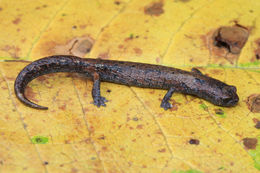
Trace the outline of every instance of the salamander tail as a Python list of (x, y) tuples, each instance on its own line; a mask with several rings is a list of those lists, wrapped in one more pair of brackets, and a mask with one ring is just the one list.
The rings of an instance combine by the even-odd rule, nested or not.
[(26, 83), (28, 82), (16, 80), (15, 83), (14, 87), (15, 93), (18, 99), (24, 104), (30, 107), (43, 110), (47, 110), (49, 108), (47, 107), (41, 106), (34, 103), (29, 100), (25, 97), (24, 92), (26, 85), (22, 84), (25, 82)]
[(24, 104), (30, 107), (38, 109), (46, 110), (49, 108), (47, 107), (41, 106), (34, 103), (29, 100), (25, 97), (23, 93), (17, 93), (17, 90), (16, 92), (17, 98)]

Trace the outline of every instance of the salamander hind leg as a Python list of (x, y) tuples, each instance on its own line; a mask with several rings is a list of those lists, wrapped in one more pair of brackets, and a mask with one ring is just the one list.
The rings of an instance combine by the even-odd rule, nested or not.
[(169, 103), (169, 101), (170, 99), (175, 90), (174, 88), (170, 88), (164, 97), (161, 103), (160, 107), (164, 108), (164, 110), (167, 110), (173, 106)]
[(105, 102), (107, 102), (106, 98), (101, 96), (100, 91), (100, 81), (99, 74), (95, 72), (93, 75), (93, 80), (94, 82), (92, 92), (92, 96), (94, 101), (94, 105), (98, 106), (96, 107), (104, 106), (104, 107), (106, 106)]

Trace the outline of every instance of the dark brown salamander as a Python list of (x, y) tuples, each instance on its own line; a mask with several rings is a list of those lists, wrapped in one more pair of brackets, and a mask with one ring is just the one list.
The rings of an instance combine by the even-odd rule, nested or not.
[(216, 105), (223, 106), (227, 106), (227, 107), (236, 105), (239, 100), (238, 96), (236, 93), (236, 87), (228, 85), (220, 81), (204, 75), (197, 69), (193, 68), (191, 73), (189, 72), (170, 67), (140, 63), (121, 61), (107, 60), (95, 59), (81, 58), (74, 56), (57, 55), (43, 58), (33, 62), (25, 67), (18, 75), (15, 82), (14, 87), (16, 95), (21, 102), (31, 107), (41, 109), (47, 109), (49, 108), (35, 104), (27, 99), (24, 94), (25, 89), (28, 83), (39, 76), (46, 74), (60, 72), (71, 72), (80, 73), (92, 78), (94, 82), (92, 92), (92, 96), (94, 101), (94, 105), (98, 106), (98, 107), (107, 105), (104, 103), (108, 101), (100, 95), (100, 82), (102, 81), (115, 83), (130, 86), (134, 86), (146, 88), (155, 88), (168, 90), (161, 103), (161, 107), (167, 110), (173, 106), (168, 102), (174, 92), (178, 92), (186, 94), (194, 95), (209, 101)]

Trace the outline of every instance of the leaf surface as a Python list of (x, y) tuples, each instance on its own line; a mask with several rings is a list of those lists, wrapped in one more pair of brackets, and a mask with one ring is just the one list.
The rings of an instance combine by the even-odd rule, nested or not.
[[(156, 172), (179, 173), (236, 172), (259, 172), (260, 168), (259, 132), (260, 124), (260, 35), (259, 29), (260, 3), (256, 1), (238, 0), (234, 1), (215, 0), (166, 0), (162, 1), (114, 0), (99, 1), (87, 0), (54, 0), (50, 1), (36, 0), (11, 1), (4, 0), (0, 1), (0, 97), (0, 172)], [(192, 67), (199, 67), (202, 73), (225, 82), (236, 87), (240, 100), (237, 106), (230, 108), (219, 107), (197, 97), (174, 93), (170, 101), (174, 105), (168, 112), (160, 108), (160, 102), (167, 91), (156, 89), (146, 89), (101, 82), (101, 94), (109, 100), (106, 107), (97, 108), (93, 104), (91, 93), (93, 82), (77, 74), (61, 73), (45, 75), (30, 82), (26, 90), (26, 96), (35, 103), (50, 107), (45, 111), (37, 110), (25, 106), (16, 98), (13, 90), (14, 82), (19, 72), (32, 61), (55, 54), (69, 54), (85, 57), (141, 62), (175, 67), (190, 71)], [(244, 44), (237, 39), (239, 34), (247, 39)], [(234, 34), (228, 35), (225, 30)]]

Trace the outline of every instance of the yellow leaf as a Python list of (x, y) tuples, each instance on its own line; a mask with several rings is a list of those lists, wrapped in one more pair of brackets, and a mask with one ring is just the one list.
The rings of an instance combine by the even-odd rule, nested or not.
[[(0, 172), (157, 172), (180, 173), (233, 172), (259, 172), (260, 84), (260, 36), (259, 27), (260, 5), (258, 1), (234, 0), (156, 0), (139, 1), (135, 0), (77, 0), (73, 1), (63, 0), (10, 1), (2, 0), (0, 4), (0, 117)], [(29, 83), (26, 89), (26, 96), (35, 103), (49, 107), (49, 110), (38, 110), (23, 105), (14, 94), (14, 82), (19, 72), (31, 62), (40, 58), (57, 54), (69, 54), (85, 57), (141, 62), (168, 66), (190, 71), (192, 67), (199, 67), (202, 73), (236, 87), (240, 100), (237, 106), (228, 108), (216, 106), (204, 100), (192, 96), (174, 93), (170, 101), (174, 107), (166, 111), (160, 108), (160, 103), (167, 90), (131, 87), (109, 83), (101, 82), (101, 94), (108, 99), (107, 106), (98, 108), (94, 106), (91, 94), (93, 82), (77, 74), (59, 73), (41, 76)]]

